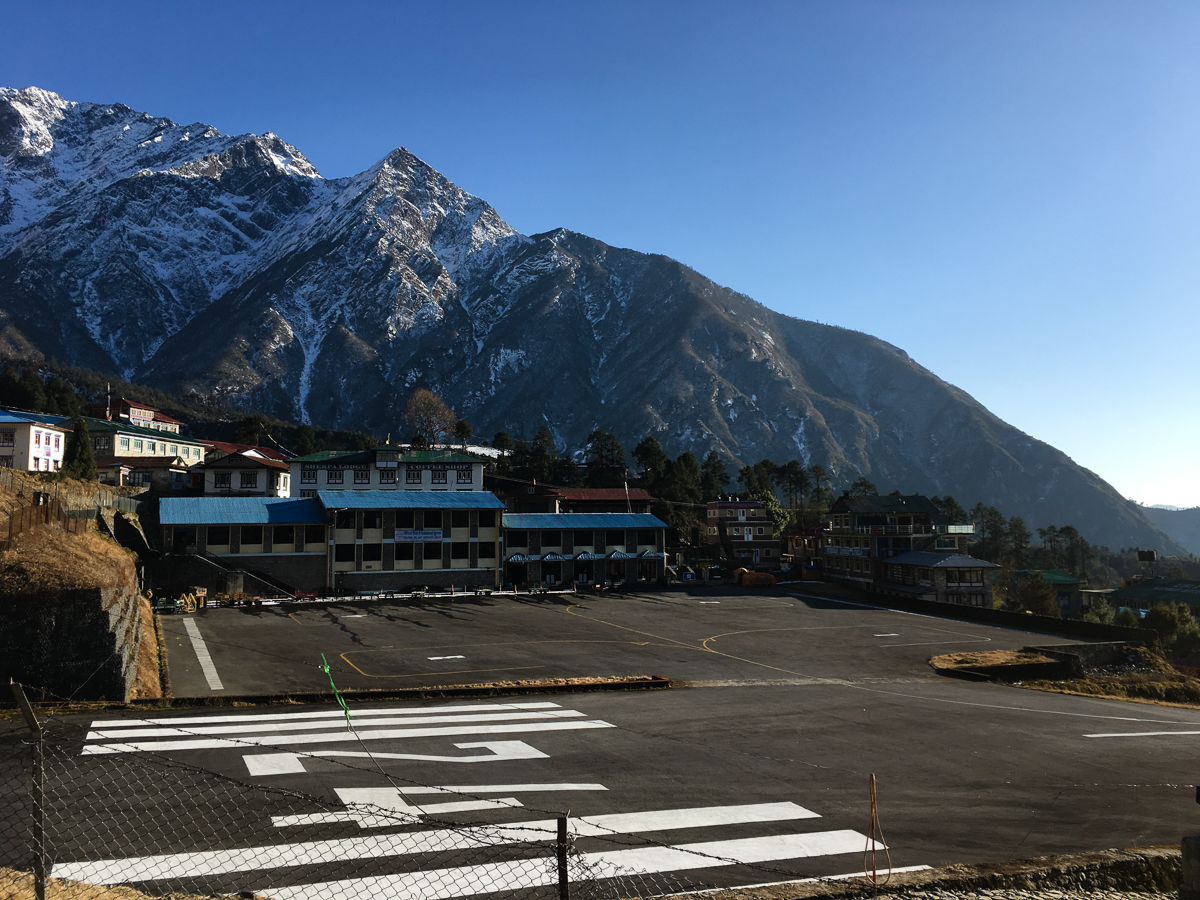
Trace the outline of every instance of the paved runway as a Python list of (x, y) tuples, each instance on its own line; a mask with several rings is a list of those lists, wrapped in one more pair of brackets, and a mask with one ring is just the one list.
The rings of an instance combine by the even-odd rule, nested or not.
[[(540, 824), (568, 808), (599, 871), (617, 862), (694, 883), (749, 884), (860, 872), (868, 817), (867, 776), (878, 776), (880, 816), (893, 865), (900, 867), (997, 860), (1110, 847), (1176, 843), (1200, 821), (1193, 794), (1200, 712), (1086, 699), (938, 678), (924, 662), (934, 653), (1064, 642), (1054, 638), (802, 596), (719, 592), (615, 598), (491, 598), (406, 607), (388, 603), (222, 610), (164, 620), (175, 693), (202, 696), (319, 689), (328, 682), (317, 664), (324, 652), (340, 687), (402, 686), (577, 675), (662, 674), (685, 684), (673, 690), (449, 702), (355, 704), (356, 734), (349, 734), (336, 706), (178, 711), (138, 720), (132, 713), (92, 718), (82, 753), (96, 766), (155, 753), (226, 773), (241, 781), (299, 792), (320, 802), (291, 799), (286, 807), (246, 803), (246, 835), (234, 846), (258, 848), (239, 856), (224, 842), (198, 838), (152, 865), (145, 854), (111, 858), (108, 870), (61, 869), (120, 881), (123, 873), (208, 872), (223, 889), (271, 891), (278, 897), (367, 896), (384, 889), (402, 894), (421, 873), (396, 868), (378, 835), (394, 837), (387, 811), (445, 821)], [(440, 866), (437, 889), (417, 893), (457, 897), (484, 870)], [(353, 867), (332, 878), (321, 860), (357, 854), (379, 865), (379, 883)], [(614, 833), (654, 845), (619, 849), (599, 838)]]

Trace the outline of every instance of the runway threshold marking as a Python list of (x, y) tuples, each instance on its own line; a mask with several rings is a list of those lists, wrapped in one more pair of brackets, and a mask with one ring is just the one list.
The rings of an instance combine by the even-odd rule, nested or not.
[(191, 618), (184, 618), (184, 626), (210, 690), (216, 691), (224, 689), (208, 650), (195, 621)]
[[(288, 843), (230, 850), (198, 851), (129, 858), (59, 863), (53, 867), (53, 877), (105, 884), (206, 876), (303, 866), (354, 859), (373, 859), (478, 848), (507, 846), (553, 839), (557, 833), (557, 820), (548, 819), (460, 829), (437, 829), (417, 832), (376, 834), (358, 837)], [(693, 828), (790, 821), (821, 817), (791, 801), (737, 806), (705, 807), (599, 815), (570, 819), (571, 830), (577, 837), (607, 837)], [(831, 831), (753, 839), (757, 841), (783, 841), (787, 844), (772, 851), (802, 849), (806, 851), (768, 859), (862, 851), (867, 837), (852, 831)], [(703, 857), (695, 857), (679, 868), (704, 868)], [(378, 879), (366, 878), (340, 884), (364, 883)], [(674, 850), (673, 860), (683, 848), (646, 848)], [(803, 848), (788, 838), (804, 839)], [(714, 863), (728, 866), (727, 858)]]

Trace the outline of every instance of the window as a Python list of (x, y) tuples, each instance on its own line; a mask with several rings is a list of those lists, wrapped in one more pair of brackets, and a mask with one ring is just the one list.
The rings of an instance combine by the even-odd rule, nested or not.
[(230, 528), (227, 526), (208, 526), (207, 531), (207, 542), (209, 546), (227, 546), (230, 542)]
[(442, 512), (439, 510), (426, 510), (424, 514), (424, 529), (429, 530), (438, 529), (442, 527)]
[(316, 544), (323, 544), (326, 538), (325, 533), (325, 526), (319, 525), (308, 525), (304, 527), (304, 537), (305, 543)]
[(510, 547), (528, 547), (528, 533), (525, 531), (509, 531), (507, 535), (507, 545)]
[(762, 526), (758, 526), (757, 529), (757, 534), (759, 535), (763, 535), (764, 533), (764, 527)]
[(737, 535), (741, 535), (741, 530), (739, 526), (733, 526), (729, 529), (732, 534)]
[(426, 563), (435, 564), (427, 566), (429, 568), (440, 567), (442, 559), (442, 545), (440, 542), (436, 543), (424, 543), (424, 551), (423, 556)]
[(591, 547), (593, 543), (593, 533), (590, 531), (575, 531), (573, 537), (573, 544), (576, 549), (587, 547)]
[(214, 472), (214, 489), (231, 489), (231, 473), (227, 472)]
[(15, 430), (0, 430), (0, 446), (11, 447), (15, 445)]
[(0, 456), (0, 468), (13, 468), (13, 457), (9, 456)]
[(384, 469), (379, 471), (380, 480), (380, 484), (397, 484), (397, 473), (395, 469)]
[(152, 440), (147, 442), (146, 447), (148, 454), (155, 454), (157, 451), (157, 442)]
[(396, 528), (403, 530), (413, 530), (415, 522), (414, 512), (411, 510), (397, 510)]
[(370, 484), (370, 470), (355, 470), (353, 479), (355, 484)]
[(363, 544), (363, 562), (377, 562), (382, 560), (382, 544)]
[(254, 489), (258, 487), (258, 472), (242, 472), (240, 475), (240, 487), (243, 489)]
[(469, 554), (470, 543), (465, 541), (456, 541), (451, 543), (451, 559), (469, 559), (470, 553)]
[(288, 481), (289, 477), (287, 474), (283, 474), (280, 483), (281, 489), (288, 489)]
[(288, 525), (278, 525), (273, 527), (272, 536), (273, 544), (277, 547), (281, 545), (288, 545), (293, 544), (295, 537), (295, 530), (294, 526)]
[(57, 451), (61, 448), (61, 436), (55, 433), (54, 438), (54, 445), (53, 449)]
[(355, 544), (337, 544), (335, 547), (335, 562), (343, 563), (355, 561)]
[(541, 535), (541, 544), (543, 548), (548, 547), (557, 547), (561, 546), (561, 532), (557, 531), (543, 531)]
[(315, 468), (303, 467), (301, 473), (301, 484), (317, 484), (317, 471)]
[(472, 484), (474, 480), (473, 477), (473, 469), (461, 469), (457, 471), (457, 484)]
[(653, 530), (639, 530), (637, 533), (637, 545), (648, 545), (652, 546), (656, 544), (655, 535)]
[(190, 448), (185, 445), (182, 449), (182, 454), (181, 454), (184, 459), (190, 459)]
[(335, 513), (335, 528), (342, 530), (351, 530), (356, 528), (355, 512), (352, 510), (340, 510)]
[(130, 438), (126, 437), (119, 437), (119, 448), (124, 451), (130, 451)]
[(378, 510), (369, 510), (363, 512), (363, 529), (382, 529), (382, 512)]
[(481, 510), (478, 515), (479, 517), (478, 521), (480, 528), (491, 528), (495, 527), (495, 510)]
[(491, 542), (481, 542), (477, 544), (478, 550), (478, 555), (479, 559), (495, 559), (495, 544)]
[(326, 472), (326, 484), (344, 484), (344, 472), (341, 470), (331, 470)]
[(169, 454), (172, 456), (179, 456), (179, 449), (177, 444), (171, 444), (169, 450)]
[(611, 530), (605, 532), (605, 546), (624, 545), (624, 532), (620, 530)]
[(396, 560), (406, 560), (411, 561), (414, 557), (414, 544), (405, 542), (395, 544), (396, 550)]
[(422, 469), (410, 465), (406, 467), (406, 484), (422, 484)]
[(443, 469), (431, 471), (431, 484), (447, 484), (447, 471)]
[(41, 447), (42, 432), (35, 429), (34, 434), (34, 447)]
[(263, 526), (242, 526), (241, 531), (241, 541), (243, 548), (247, 545), (261, 545), (263, 542)]
[(718, 530), (716, 527), (709, 527), (708, 530), (708, 534), (711, 535), (716, 535)]
[(451, 513), (453, 528), (470, 528), (470, 512), (465, 510), (460, 511), (456, 510)]
[(133, 446), (134, 452), (140, 453), (144, 451), (143, 441), (140, 439), (134, 439)]

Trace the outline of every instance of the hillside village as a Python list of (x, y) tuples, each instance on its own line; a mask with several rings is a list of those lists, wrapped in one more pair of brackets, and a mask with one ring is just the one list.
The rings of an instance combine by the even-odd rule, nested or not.
[(1088, 545), (1072, 527), (1039, 529), (1042, 547), (1033, 547), (1028, 527), (980, 504), (969, 514), (951, 498), (879, 493), (863, 478), (838, 495), (819, 466), (759, 464), (741, 469), (735, 494), (726, 468), (714, 454), (699, 464), (687, 454), (672, 462), (650, 436), (633, 450), (634, 470), (613, 436), (597, 431), (581, 460), (558, 456), (548, 432), (520, 447), (501, 432), (490, 447), (471, 441), (471, 430), (430, 393), (417, 392), (435, 405), (432, 424), (409, 404), (414, 441), (294, 454), (276, 441), (251, 444), (205, 438), (146, 402), (110, 396), (72, 417), (12, 409), (0, 411), (0, 468), (25, 469), (50, 483), (68, 471), (138, 497), (145, 585), (164, 599), (196, 593), (214, 603), (257, 597), (307, 598), (448, 590), (493, 591), (593, 590), (754, 579), (836, 583), (865, 594), (985, 608), (1027, 609), (1038, 614), (1132, 624), (1157, 601), (1183, 601), (1200, 609), (1196, 558), (1153, 562), (1145, 551), (1118, 554)]

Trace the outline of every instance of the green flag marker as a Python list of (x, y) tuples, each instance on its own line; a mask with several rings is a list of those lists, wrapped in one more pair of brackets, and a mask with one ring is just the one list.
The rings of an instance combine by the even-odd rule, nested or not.
[(345, 714), (347, 723), (348, 730), (352, 730), (351, 717), (350, 711), (345, 701), (339, 692), (333, 680), (329, 665), (324, 654), (321, 654), (322, 664), (321, 668), (327, 676), (334, 695)]

